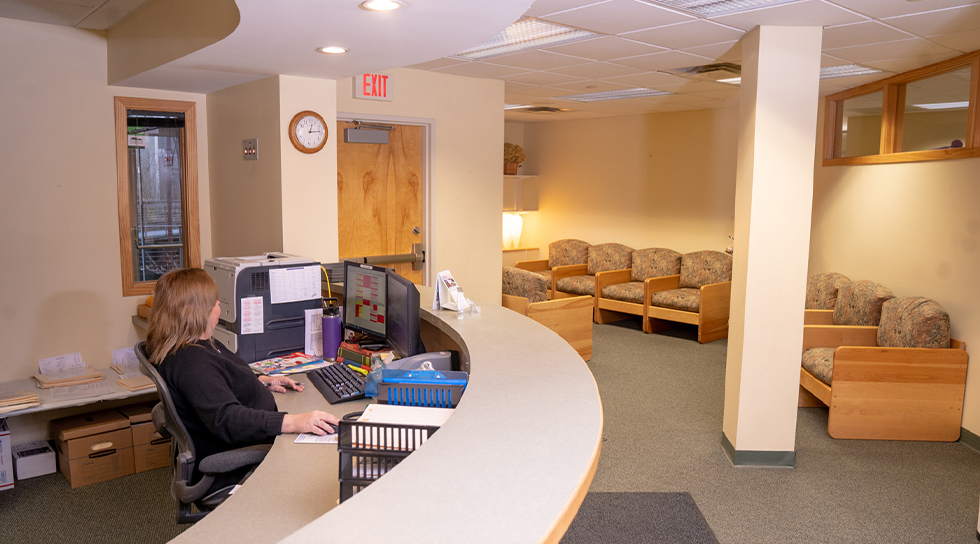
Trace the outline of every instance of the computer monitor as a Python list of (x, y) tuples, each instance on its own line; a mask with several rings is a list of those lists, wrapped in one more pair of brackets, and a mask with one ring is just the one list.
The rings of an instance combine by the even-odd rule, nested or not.
[(384, 339), (387, 333), (386, 324), (387, 320), (387, 277), (386, 268), (348, 261), (344, 265), (344, 300), (343, 323), (345, 327), (367, 335), (373, 337)]
[(387, 342), (400, 358), (416, 355), (422, 352), (420, 330), (420, 293), (414, 284), (391, 269), (386, 271), (387, 277)]

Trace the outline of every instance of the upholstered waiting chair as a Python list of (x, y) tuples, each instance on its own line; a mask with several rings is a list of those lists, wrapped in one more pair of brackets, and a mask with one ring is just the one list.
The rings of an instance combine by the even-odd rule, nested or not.
[(949, 314), (936, 302), (922, 297), (900, 297), (887, 300), (882, 306), (879, 326), (848, 326), (808, 325), (804, 327), (801, 385), (830, 408), (827, 432), (834, 438), (906, 440), (954, 441), (959, 439), (968, 358), (964, 343), (950, 338)]
[[(870, 326), (878, 326), (882, 305), (887, 301), (895, 297), (892, 291), (880, 284), (867, 280), (847, 281), (838, 284), (831, 309), (822, 309), (808, 308), (805, 312), (805, 325)], [(811, 280), (808, 284), (807, 303), (811, 303)], [(825, 285), (820, 291), (826, 293), (832, 291), (834, 287)], [(829, 294), (824, 294), (824, 305), (830, 302)], [(819, 299), (821, 295), (815, 295), (813, 299)], [(829, 280), (839, 282), (840, 278)]]
[[(230, 485), (207, 495), (216, 476), (242, 468), (257, 466), (271, 449), (271, 445), (255, 445), (215, 454), (198, 461), (195, 451), (195, 447), (178, 415), (168, 387), (154, 365), (149, 363), (145, 351), (145, 341), (140, 341), (134, 348), (140, 363), (140, 370), (154, 382), (161, 400), (152, 410), (153, 423), (159, 433), (165, 437), (173, 437), (171, 444), (171, 494), (178, 502), (177, 523), (192, 523), (202, 518), (227, 498), (235, 486)], [(203, 475), (199, 482), (191, 484), (196, 466)], [(192, 504), (198, 508), (197, 513), (191, 508)]]
[(583, 265), (588, 263), (588, 251), (590, 244), (581, 240), (573, 239), (562, 239), (549, 244), (549, 254), (548, 259), (520, 261), (514, 267), (534, 272), (547, 278), (549, 285), (549, 298), (553, 298), (554, 288), (553, 269), (560, 266)]
[(587, 361), (592, 357), (592, 331), (593, 303), (590, 297), (584, 296), (547, 300), (548, 280), (542, 276), (516, 267), (504, 267), (502, 276), (502, 305), (546, 326), (564, 339)]
[[(644, 316), (644, 300), (649, 300), (651, 293), (647, 292), (648, 280), (665, 276), (678, 275), (680, 271), (682, 254), (668, 248), (648, 248), (634, 251), (631, 258), (631, 268), (627, 270), (617, 270), (599, 273), (596, 277), (598, 297), (596, 323), (606, 323), (625, 318), (628, 314)], [(644, 319), (644, 329), (648, 322)]]
[(732, 255), (718, 251), (706, 250), (684, 254), (681, 259), (680, 274), (649, 279), (646, 285), (649, 299), (644, 301), (645, 306), (643, 330), (649, 333), (662, 329), (665, 325), (664, 320), (698, 325), (698, 343), (705, 343), (728, 337), (732, 268)]
[[(594, 296), (596, 292), (596, 274), (609, 271), (630, 269), (633, 249), (622, 244), (614, 243), (605, 243), (592, 246), (588, 249), (588, 263), (584, 265), (577, 265), (556, 267), (553, 271), (553, 283), (555, 287), (553, 298), (576, 296)], [(598, 313), (597, 306), (593, 312)]]

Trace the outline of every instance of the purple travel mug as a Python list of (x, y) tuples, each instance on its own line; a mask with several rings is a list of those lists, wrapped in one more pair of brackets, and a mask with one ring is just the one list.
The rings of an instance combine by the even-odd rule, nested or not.
[(326, 298), (324, 301), (324, 307), (322, 321), (322, 337), (323, 359), (335, 360), (337, 356), (341, 341), (342, 333), (340, 310), (337, 298)]

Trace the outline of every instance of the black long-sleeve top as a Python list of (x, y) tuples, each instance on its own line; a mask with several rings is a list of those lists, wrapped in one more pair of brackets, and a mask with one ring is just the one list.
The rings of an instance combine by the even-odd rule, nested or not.
[(273, 394), (258, 380), (245, 361), (217, 342), (200, 341), (179, 348), (164, 359), (157, 367), (169, 387), (178, 413), (194, 443), (198, 461), (212, 454), (254, 444), (270, 443), (280, 434), (285, 413), (279, 412)]

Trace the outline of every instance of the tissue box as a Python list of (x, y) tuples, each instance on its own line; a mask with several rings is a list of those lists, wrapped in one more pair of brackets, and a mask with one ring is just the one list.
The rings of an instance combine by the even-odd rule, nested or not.
[(16, 480), (21, 480), (32, 477), (54, 473), (57, 469), (56, 456), (54, 450), (47, 441), (41, 440), (11, 446)]

